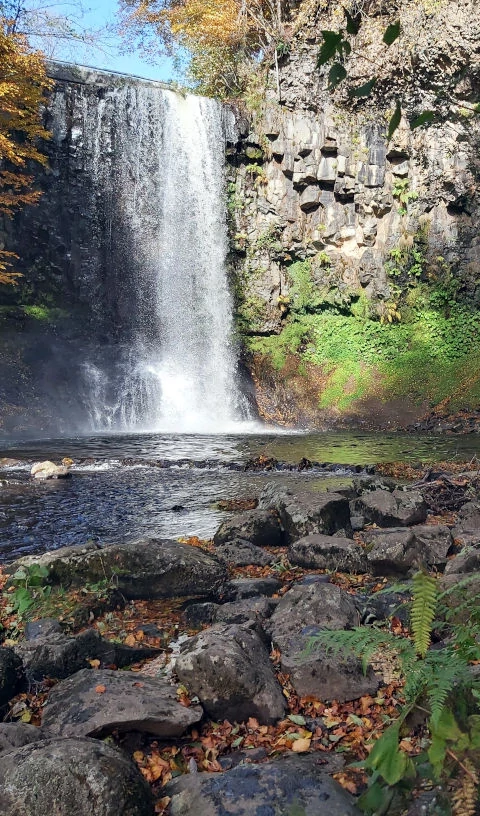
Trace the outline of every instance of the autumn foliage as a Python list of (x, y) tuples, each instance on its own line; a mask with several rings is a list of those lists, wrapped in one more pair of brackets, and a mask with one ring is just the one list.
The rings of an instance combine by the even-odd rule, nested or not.
[[(42, 54), (30, 49), (25, 38), (19, 35), (7, 34), (5, 22), (0, 17), (0, 215), (11, 217), (20, 207), (37, 202), (40, 192), (33, 189), (33, 178), (29, 171), (29, 162), (37, 162), (45, 166), (46, 158), (39, 150), (39, 140), (49, 137), (41, 122), (41, 107), (44, 93), (52, 84), (46, 75)], [(10, 266), (15, 256), (0, 248), (0, 284), (13, 283), (19, 275)]]
[(123, 14), (122, 32), (129, 41), (133, 37), (143, 49), (153, 55), (159, 52), (178, 53), (178, 47), (189, 54), (189, 76), (203, 92), (221, 96), (230, 95), (238, 91), (247, 62), (265, 52), (283, 37), (283, 0), (123, 0), (121, 6)]

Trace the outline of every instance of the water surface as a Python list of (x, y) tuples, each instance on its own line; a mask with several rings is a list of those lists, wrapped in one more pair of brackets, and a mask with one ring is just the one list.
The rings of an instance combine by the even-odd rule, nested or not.
[[(468, 460), (480, 455), (480, 437), (474, 434), (460, 437), (418, 436), (390, 433), (342, 432), (300, 434), (274, 433), (243, 435), (103, 435), (4, 444), (0, 456), (18, 459), (18, 465), (0, 469), (0, 560), (5, 561), (21, 553), (41, 551), (67, 545), (79, 545), (90, 539), (112, 542), (139, 536), (176, 537), (192, 535), (207, 537), (212, 535), (225, 515), (213, 505), (218, 499), (257, 496), (267, 481), (274, 479), (288, 485), (307, 485), (316, 489), (346, 482), (359, 466), (399, 460), (415, 463), (445, 460)], [(75, 460), (71, 479), (45, 482), (33, 482), (28, 475), (32, 462), (48, 459), (59, 462), (65, 455)], [(316, 468), (299, 473), (285, 469), (288, 464), (296, 464), (304, 457), (316, 462), (343, 465), (335, 476)], [(261, 456), (282, 462), (278, 471), (258, 472), (245, 471), (246, 463)]]

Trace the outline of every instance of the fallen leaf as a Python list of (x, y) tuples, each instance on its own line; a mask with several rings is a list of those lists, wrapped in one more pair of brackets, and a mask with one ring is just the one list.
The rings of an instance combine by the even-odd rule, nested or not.
[(98, 669), (100, 666), (100, 660), (98, 659), (92, 659), (88, 661), (92, 669)]
[(100, 684), (95, 687), (95, 692), (99, 694), (101, 694), (105, 693), (106, 689), (106, 686), (102, 684)]
[(309, 751), (311, 743), (310, 739), (302, 738), (293, 742), (292, 747), (292, 751), (297, 753), (301, 753)]

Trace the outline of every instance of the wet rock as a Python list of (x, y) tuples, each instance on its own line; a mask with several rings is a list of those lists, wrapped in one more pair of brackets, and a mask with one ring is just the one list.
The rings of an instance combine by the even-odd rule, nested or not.
[(366, 555), (361, 546), (351, 539), (338, 536), (328, 536), (320, 534), (314, 534), (300, 539), (291, 544), (288, 554), (289, 562), (311, 569), (320, 569), (337, 570), (355, 573), (363, 573), (367, 571), (367, 562)]
[(339, 758), (324, 760), (315, 755), (298, 757), (286, 756), (270, 763), (241, 765), (222, 774), (191, 774), (176, 780), (167, 787), (167, 794), (172, 797), (171, 806), (171, 816), (251, 816), (258, 814), (285, 816), (328, 816), (360, 816), (360, 812), (356, 809), (353, 797), (342, 789), (327, 773), (340, 769)]
[(48, 461), (34, 463), (30, 472), (32, 477), (37, 480), (43, 480), (65, 478), (71, 476), (69, 464), (56, 465), (55, 463)]
[(0, 812), (5, 816), (50, 816), (55, 814), (83, 816), (154, 816), (154, 807), (151, 791), (132, 761), (117, 749), (96, 740), (86, 739), (49, 739), (16, 749), (0, 758)]
[(110, 579), (126, 599), (147, 599), (194, 595), (199, 596), (210, 596), (226, 577), (226, 566), (215, 557), (196, 547), (171, 540), (151, 538), (100, 547), (94, 543), (79, 547), (66, 547), (37, 556), (28, 556), (20, 559), (7, 568), (10, 575), (21, 566), (27, 567), (32, 564), (42, 564), (49, 570), (48, 581), (55, 584), (80, 586)]
[(453, 543), (449, 528), (444, 525), (434, 526), (421, 525), (407, 529), (402, 527), (384, 530), (370, 530), (363, 535), (367, 545), (367, 559), (371, 570), (377, 575), (406, 574), (413, 568), (418, 568), (422, 566), (443, 568), (447, 561), (447, 555)]
[(392, 492), (380, 490), (363, 493), (355, 502), (355, 509), (358, 514), (364, 516), (365, 520), (384, 528), (406, 526), (421, 524), (427, 519), (427, 506), (420, 492), (412, 490), (404, 490), (396, 489)]
[(4, 705), (11, 699), (21, 690), (24, 680), (24, 675), (21, 661), (12, 648), (1, 646), (0, 649), (0, 706)]
[(361, 663), (355, 658), (327, 655), (323, 648), (310, 649), (312, 642), (321, 629), (347, 629), (359, 624), (359, 615), (354, 599), (333, 584), (315, 583), (307, 585), (299, 585), (288, 591), (280, 601), (270, 620), (264, 626), (271, 635), (272, 642), (281, 652), (281, 670), (288, 674), (295, 689), (300, 696), (311, 695), (319, 699), (344, 701), (358, 698), (364, 694), (376, 692), (379, 682), (371, 670), (364, 676)]
[(185, 643), (175, 665), (176, 674), (189, 690), (198, 696), (207, 713), (214, 719), (227, 719), (231, 721), (242, 721), (255, 716), (261, 723), (271, 723), (281, 718), (285, 711), (285, 699), (275, 676), (267, 649), (260, 637), (249, 628), (235, 625), (215, 625)]
[(265, 566), (272, 562), (275, 557), (261, 548), (245, 540), (239, 539), (235, 539), (217, 546), (216, 545), (215, 554), (229, 565), (242, 566), (254, 565), (259, 566)]
[(233, 601), (262, 596), (270, 597), (278, 592), (282, 585), (280, 581), (272, 577), (265, 578), (239, 579), (234, 579), (228, 582), (223, 588), (222, 599), (226, 601)]
[(282, 531), (280, 523), (275, 514), (267, 510), (261, 509), (255, 509), (234, 515), (223, 522), (215, 534), (213, 543), (217, 546), (237, 539), (241, 539), (259, 547), (266, 546), (282, 546)]
[(104, 737), (115, 730), (120, 732), (135, 731), (149, 733), (161, 737), (177, 737), (184, 733), (186, 729), (200, 720), (203, 713), (200, 706), (183, 707), (178, 701), (173, 687), (163, 680), (151, 678), (131, 672), (83, 669), (67, 679), (62, 681), (51, 690), (42, 718), (42, 729), (47, 733), (60, 736), (87, 736)]
[(102, 667), (113, 665), (120, 668), (157, 654), (158, 650), (150, 647), (129, 647), (102, 639), (98, 632), (91, 628), (74, 637), (56, 632), (43, 632), (36, 637), (20, 643), (14, 647), (15, 652), (21, 660), (28, 680), (41, 680), (47, 677), (63, 679), (87, 667), (89, 660), (98, 659)]
[(331, 535), (340, 530), (351, 532), (349, 502), (345, 497), (335, 493), (321, 494), (305, 491), (293, 492), (273, 484), (266, 487), (259, 498), (259, 506), (265, 508), (275, 508), (284, 527), (288, 544), (309, 534), (318, 533)]
[(252, 620), (263, 621), (269, 618), (276, 607), (277, 602), (269, 598), (261, 597), (254, 597), (235, 602), (223, 604), (217, 607), (213, 618), (215, 622), (220, 623), (238, 624), (245, 623)]
[(12, 750), (42, 739), (43, 736), (39, 728), (29, 724), (20, 722), (11, 722), (7, 723), (0, 723), (0, 754), (8, 753)]

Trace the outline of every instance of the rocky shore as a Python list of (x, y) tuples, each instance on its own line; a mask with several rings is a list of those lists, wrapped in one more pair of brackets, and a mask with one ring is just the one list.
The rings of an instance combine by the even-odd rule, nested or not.
[(407, 606), (411, 575), (420, 568), (442, 574), (446, 586), (480, 570), (480, 474), (472, 469), (453, 473), (431, 467), (408, 481), (376, 474), (359, 475), (348, 488), (321, 493), (268, 483), (249, 509), (226, 514), (212, 541), (144, 539), (103, 546), (94, 542), (21, 558), (4, 568), (1, 606), (0, 701), (5, 720), (0, 726), (0, 812), (5, 816), (42, 816), (53, 813), (80, 816), (152, 816), (156, 813), (178, 816), (248, 816), (261, 813), (352, 816), (359, 812), (355, 798), (365, 782), (359, 773), (346, 768), (345, 759), (366, 757), (372, 738), (371, 722), (379, 729), (397, 713), (402, 688), (391, 664), (377, 660), (364, 671), (360, 660), (311, 645), (321, 630), (343, 630), (374, 623), (408, 632)]

